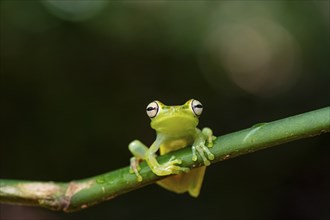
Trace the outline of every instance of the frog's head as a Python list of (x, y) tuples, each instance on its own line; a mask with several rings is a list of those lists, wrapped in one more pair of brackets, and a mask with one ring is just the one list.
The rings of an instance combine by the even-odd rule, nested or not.
[(198, 124), (198, 118), (201, 114), (203, 109), (202, 104), (196, 100), (192, 99), (188, 101), (183, 105), (179, 106), (167, 106), (162, 103), (158, 101), (154, 101), (149, 104), (146, 109), (147, 114), (151, 120), (151, 127), (158, 132), (165, 133), (172, 133), (174, 134), (195, 129)]

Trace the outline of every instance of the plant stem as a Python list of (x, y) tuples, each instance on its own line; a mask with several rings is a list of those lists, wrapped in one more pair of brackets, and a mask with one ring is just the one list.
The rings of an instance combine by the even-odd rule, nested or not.
[[(119, 195), (155, 182), (163, 177), (156, 176), (150, 169), (145, 162), (142, 162), (140, 172), (143, 178), (143, 182), (138, 182), (135, 175), (129, 173), (129, 167), (126, 167), (90, 178), (74, 181), (68, 183), (50, 182), (43, 182), (15, 180), (0, 180), (0, 202), (24, 205), (30, 205), (43, 207), (54, 210), (75, 211), (83, 209), (101, 202), (107, 200), (111, 199)], [(215, 156), (213, 163), (256, 151), (262, 149), (299, 139), (315, 136), (330, 131), (330, 107), (326, 107), (321, 109), (267, 123), (258, 124), (250, 128), (218, 137), (215, 141), (214, 145), (210, 150)], [(191, 161), (192, 155), (190, 148), (185, 148), (159, 157), (157, 158), (161, 163), (168, 160), (172, 155), (183, 160), (182, 166), (193, 167), (201, 166), (203, 164), (200, 157), (196, 162)]]

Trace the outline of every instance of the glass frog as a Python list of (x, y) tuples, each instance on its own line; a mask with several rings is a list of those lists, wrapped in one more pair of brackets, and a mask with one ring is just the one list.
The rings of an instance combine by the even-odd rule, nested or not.
[[(135, 140), (129, 144), (129, 149), (134, 156), (130, 160), (131, 164), (130, 172), (135, 174), (138, 181), (142, 181), (142, 177), (139, 172), (140, 168), (138, 163), (142, 160), (145, 160), (152, 171), (159, 176), (164, 176), (173, 174), (177, 174), (159, 181), (157, 183), (168, 190), (178, 193), (183, 193), (188, 191), (191, 196), (198, 197), (205, 172), (206, 166), (210, 165), (210, 160), (214, 160), (214, 156), (208, 148), (212, 147), (215, 138), (210, 128), (205, 128), (201, 130), (197, 128), (199, 116), (202, 114), (203, 108), (202, 104), (194, 98), (187, 101), (184, 105), (178, 106), (167, 106), (159, 101), (153, 101), (147, 106), (146, 111), (151, 120), (151, 127), (156, 131), (157, 135), (156, 139), (149, 148), (139, 141)], [(180, 166), (182, 162), (180, 159), (172, 157), (170, 160), (162, 164), (158, 163), (156, 154), (159, 149), (160, 155), (192, 145), (192, 160), (196, 162), (198, 155), (203, 159), (204, 166), (192, 169)]]

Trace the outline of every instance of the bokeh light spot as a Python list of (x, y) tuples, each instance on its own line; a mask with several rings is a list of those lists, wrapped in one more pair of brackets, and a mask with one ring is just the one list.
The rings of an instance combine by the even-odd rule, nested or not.
[(81, 21), (86, 20), (98, 14), (105, 6), (108, 1), (99, 0), (91, 1), (68, 0), (43, 0), (42, 2), (51, 13), (60, 18), (65, 20), (74, 21)]
[[(207, 55), (202, 58), (201, 67), (202, 70), (211, 84), (215, 85), (214, 81), (221, 80), (222, 76), (217, 76), (225, 73), (232, 82), (237, 86), (247, 92), (259, 96), (272, 96), (283, 92), (290, 88), (299, 77), (299, 72), (301, 65), (301, 57), (299, 45), (290, 32), (289, 32), (277, 22), (262, 17), (258, 18), (256, 17), (252, 19), (223, 23), (219, 24), (217, 28), (210, 31), (205, 41), (205, 45), (203, 50)], [(207, 65), (211, 62), (216, 63), (215, 70), (202, 66)]]

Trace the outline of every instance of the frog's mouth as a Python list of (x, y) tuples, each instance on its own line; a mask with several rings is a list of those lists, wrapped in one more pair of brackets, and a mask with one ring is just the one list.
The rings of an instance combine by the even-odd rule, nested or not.
[(180, 132), (188, 131), (191, 130), (195, 130), (196, 127), (198, 123), (198, 118), (197, 120), (194, 116), (186, 115), (181, 115), (173, 116), (172, 114), (172, 116), (160, 118), (151, 122), (151, 127), (157, 131), (157, 132), (166, 133), (170, 133), (174, 134)]

